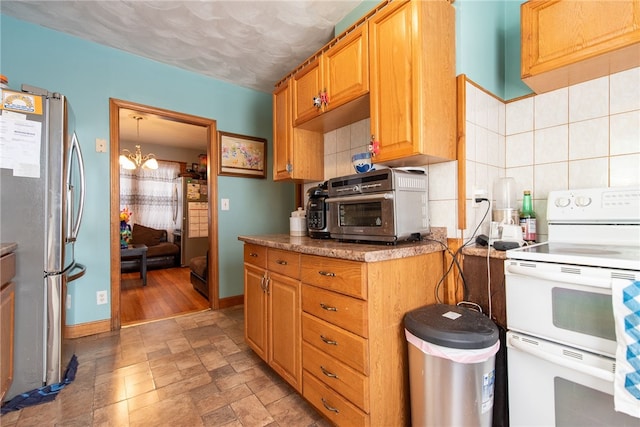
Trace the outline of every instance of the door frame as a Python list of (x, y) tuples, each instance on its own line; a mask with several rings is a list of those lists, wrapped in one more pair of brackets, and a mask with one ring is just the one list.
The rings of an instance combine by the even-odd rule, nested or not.
[(110, 124), (110, 184), (111, 188), (110, 199), (110, 254), (111, 296), (111, 330), (119, 330), (121, 326), (120, 301), (121, 281), (120, 236), (119, 212), (120, 206), (120, 168), (119, 164), (120, 146), (120, 134), (119, 115), (120, 109), (130, 109), (142, 113), (156, 115), (169, 120), (206, 127), (208, 140), (207, 153), (208, 220), (209, 234), (208, 244), (209, 250), (208, 270), (209, 302), (211, 309), (220, 309), (219, 297), (218, 250), (217, 207), (217, 183), (216, 166), (218, 162), (217, 139), (217, 125), (215, 120), (172, 111), (118, 99), (109, 98)]

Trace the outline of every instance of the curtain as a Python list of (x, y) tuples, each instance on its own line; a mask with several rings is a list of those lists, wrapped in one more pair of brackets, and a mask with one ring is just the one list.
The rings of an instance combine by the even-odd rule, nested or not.
[(174, 227), (173, 220), (173, 192), (174, 180), (180, 172), (180, 164), (175, 162), (158, 161), (158, 169), (154, 170), (139, 168), (132, 170), (120, 169), (120, 209), (127, 207), (132, 213), (130, 224), (136, 223), (158, 229), (164, 229), (169, 232)]

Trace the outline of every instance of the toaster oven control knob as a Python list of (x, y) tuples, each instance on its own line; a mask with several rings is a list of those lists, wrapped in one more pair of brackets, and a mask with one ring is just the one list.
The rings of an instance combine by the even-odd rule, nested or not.
[(590, 197), (586, 196), (578, 196), (575, 201), (577, 207), (586, 207), (590, 205), (592, 201), (592, 200)]
[(555, 200), (555, 205), (560, 208), (562, 208), (567, 207), (570, 203), (570, 199), (566, 197), (560, 197), (556, 199)]

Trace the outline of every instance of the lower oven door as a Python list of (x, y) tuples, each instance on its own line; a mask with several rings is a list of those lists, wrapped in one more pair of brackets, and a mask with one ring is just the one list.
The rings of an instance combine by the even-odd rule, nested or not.
[(586, 350), (615, 357), (616, 347), (616, 338), (611, 295), (612, 278), (626, 275), (633, 281), (634, 273), (628, 271), (540, 262), (509, 260), (505, 260), (505, 286), (508, 329), (526, 333)]
[(615, 361), (608, 357), (598, 355), (531, 336), (510, 331), (507, 334), (509, 414), (510, 425), (514, 427), (525, 426), (636, 426), (640, 420), (614, 410), (613, 385)]
[(394, 242), (396, 238), (394, 215), (394, 199), (392, 191), (383, 193), (377, 193), (347, 196), (331, 197), (326, 200), (329, 204), (329, 215), (331, 219), (329, 226), (329, 231), (332, 238), (351, 240), (364, 240), (390, 242)]

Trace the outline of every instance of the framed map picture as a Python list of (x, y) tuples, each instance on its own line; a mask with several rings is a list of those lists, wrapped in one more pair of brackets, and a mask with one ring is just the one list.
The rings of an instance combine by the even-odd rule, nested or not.
[(267, 143), (266, 139), (241, 135), (219, 131), (218, 136), (219, 153), (218, 154), (218, 175), (248, 177), (266, 179), (266, 165)]

